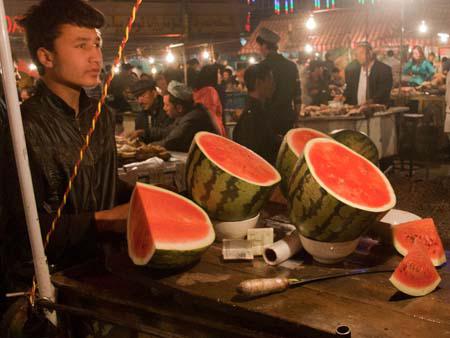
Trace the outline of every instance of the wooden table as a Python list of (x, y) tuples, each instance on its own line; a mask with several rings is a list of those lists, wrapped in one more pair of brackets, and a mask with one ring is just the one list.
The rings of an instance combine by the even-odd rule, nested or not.
[(199, 263), (188, 270), (176, 273), (164, 273), (133, 265), (126, 254), (113, 255), (106, 264), (107, 270), (100, 264), (87, 265), (53, 275), (52, 279), (58, 290), (59, 304), (83, 308), (88, 316), (127, 327), (148, 337), (333, 337), (337, 326), (344, 325), (350, 327), (353, 337), (450, 337), (450, 270), (447, 265), (438, 271), (443, 279), (439, 289), (426, 297), (412, 298), (399, 293), (388, 281), (389, 273), (356, 276), (312, 283), (277, 294), (250, 300), (239, 298), (234, 289), (244, 279), (280, 276), (314, 276), (362, 266), (386, 265), (395, 266), (401, 258), (385, 248), (380, 247), (368, 256), (354, 254), (343, 263), (332, 268), (318, 265), (305, 255), (276, 267), (267, 266), (260, 257), (251, 262), (224, 262), (221, 258), (221, 247), (216, 243), (207, 252)]

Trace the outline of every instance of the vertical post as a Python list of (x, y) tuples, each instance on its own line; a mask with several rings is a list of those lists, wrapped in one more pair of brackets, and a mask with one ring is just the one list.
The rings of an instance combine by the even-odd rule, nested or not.
[[(40, 297), (44, 297), (53, 302), (55, 301), (55, 291), (53, 285), (51, 284), (49, 270), (44, 250), (34, 192), (29, 165), (22, 120), (16, 86), (15, 76), (13, 70), (14, 69), (8, 32), (6, 24), (6, 19), (4, 1), (0, 0), (0, 57), (3, 73), (3, 82), (8, 110), (8, 117), (15, 157), (22, 197), (28, 232), (33, 258), (35, 274), (40, 293)], [(52, 323), (56, 325), (56, 313), (46, 313), (47, 317)]]
[(183, 47), (182, 52), (183, 56), (184, 78), (185, 83), (187, 86), (187, 72), (186, 51), (186, 44), (188, 43), (189, 35), (189, 23), (188, 4), (188, 0), (182, 0), (182, 9), (183, 31)]
[(399, 97), (401, 97), (401, 87), (402, 83), (403, 67), (403, 51), (404, 31), (405, 31), (404, 24), (404, 0), (400, 0), (401, 5), (400, 24), (401, 22), (400, 47), (400, 68), (399, 87)]

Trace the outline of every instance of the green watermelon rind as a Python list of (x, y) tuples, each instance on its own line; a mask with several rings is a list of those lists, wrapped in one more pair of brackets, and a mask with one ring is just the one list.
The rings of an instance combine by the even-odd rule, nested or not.
[[(147, 266), (162, 269), (169, 269), (178, 268), (189, 265), (200, 259), (202, 254), (211, 246), (215, 239), (215, 234), (213, 226), (206, 212), (203, 210), (196, 204), (187, 198), (171, 191), (154, 186), (139, 182), (137, 182), (135, 186), (145, 186), (166, 193), (171, 194), (193, 206), (195, 208), (201, 211), (205, 218), (205, 222), (209, 225), (210, 230), (208, 235), (202, 240), (193, 241), (189, 244), (185, 243), (154, 243), (152, 249), (146, 257), (142, 258), (138, 258), (133, 254), (132, 250), (129, 221), (133, 209), (131, 204), (130, 206), (127, 224), (127, 232), (128, 254), (135, 265)], [(130, 200), (133, 201), (133, 199), (136, 189), (135, 189)], [(176, 249), (177, 247), (182, 249)]]
[(316, 133), (320, 134), (325, 138), (329, 138), (329, 136), (321, 132), (314, 129), (308, 128), (296, 128), (289, 131), (284, 138), (279, 150), (277, 157), (276, 163), (276, 167), (279, 172), (281, 176), (280, 188), (285, 197), (289, 196), (288, 195), (289, 185), (289, 181), (294, 168), (299, 158), (303, 157), (303, 153), (299, 155), (291, 145), (291, 139), (293, 134), (303, 131), (307, 131)]
[[(333, 191), (325, 189), (324, 185), (313, 171), (311, 171), (308, 156), (309, 151), (316, 142), (331, 142), (344, 146), (336, 141), (329, 139), (315, 139), (308, 142), (305, 148), (305, 156), (298, 161), (291, 177), (288, 200), (289, 218), (303, 236), (317, 241), (328, 242), (344, 242), (354, 240), (367, 232), (372, 224), (395, 206), (396, 201), (395, 194), (389, 182), (381, 171), (372, 163), (371, 164), (383, 177), (392, 198), (390, 203), (383, 207), (371, 209), (364, 206), (357, 205), (338, 196)], [(357, 156), (362, 157), (350, 148), (346, 147)]]
[(373, 163), (378, 166), (379, 164), (379, 152), (374, 142), (368, 136), (361, 132), (346, 129), (335, 131), (330, 133), (331, 137), (337, 141), (345, 145), (369, 160)]
[(269, 199), (273, 191), (281, 179), (281, 177), (274, 167), (273, 169), (277, 174), (278, 178), (267, 185), (258, 185), (239, 178), (226, 171), (209, 159), (198, 145), (197, 140), (201, 135), (210, 133), (201, 132), (197, 133), (191, 145), (186, 165), (186, 184), (189, 197), (206, 211), (211, 218), (218, 221), (241, 221), (255, 217), (260, 211)]

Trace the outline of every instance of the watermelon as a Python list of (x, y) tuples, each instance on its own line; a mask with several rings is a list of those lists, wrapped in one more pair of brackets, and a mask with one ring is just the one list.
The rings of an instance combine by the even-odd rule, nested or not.
[(329, 138), (329, 136), (313, 129), (307, 128), (297, 128), (289, 131), (284, 138), (284, 139), (277, 156), (276, 167), (280, 173), (282, 178), (280, 186), (284, 195), (287, 197), (289, 180), (296, 163), (303, 155), (303, 151), (306, 144), (309, 140), (322, 137)]
[(206, 132), (198, 132), (194, 138), (189, 153), (186, 166), (186, 185), (189, 196), (207, 212), (216, 221), (241, 221), (255, 217), (264, 205), (281, 179), (280, 175), (277, 170), (261, 157), (252, 151), (226, 138)]
[(373, 141), (365, 134), (361, 132), (352, 130), (336, 130), (330, 134), (335, 140), (345, 145), (369, 160), (376, 165), (380, 164), (379, 163), (379, 153), (377, 148)]
[(406, 294), (412, 296), (422, 296), (430, 293), (440, 284), (441, 279), (427, 253), (427, 249), (419, 244), (419, 245), (416, 244), (401, 262), (392, 275), (389, 280), (397, 289)]
[(393, 226), (393, 240), (395, 248), (401, 255), (405, 256), (415, 243), (417, 242), (426, 247), (429, 256), (435, 266), (440, 266), (446, 262), (446, 255), (440, 238), (435, 225), (431, 218), (428, 218), (415, 221), (399, 224)]
[(318, 138), (308, 141), (304, 151), (304, 158), (299, 160), (295, 167), (291, 178), (288, 198), (289, 214), (291, 221), (295, 224), (302, 235), (313, 240), (325, 242), (345, 242), (355, 240), (365, 233), (375, 220), (381, 217), (388, 211), (395, 206), (396, 200), (395, 194), (389, 182), (382, 172), (372, 163), (349, 148), (331, 139)]
[(133, 192), (130, 204), (130, 208), (127, 225), (128, 254), (135, 265), (147, 265), (151, 267), (166, 269), (183, 267), (191, 264), (200, 259), (201, 254), (213, 243), (215, 236), (212, 224), (207, 214), (198, 206), (188, 199), (171, 191), (138, 182)]

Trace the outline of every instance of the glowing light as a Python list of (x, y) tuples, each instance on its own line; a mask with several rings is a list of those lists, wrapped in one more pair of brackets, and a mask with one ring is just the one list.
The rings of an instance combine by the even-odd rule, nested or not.
[(425, 21), (422, 21), (419, 27), (419, 32), (424, 33), (426, 33), (428, 31), (428, 27)]
[(256, 64), (256, 61), (255, 57), (250, 57), (248, 61), (249, 63), (250, 64)]
[(30, 71), (36, 71), (37, 70), (37, 66), (33, 63), (31, 63), (28, 67)]
[(313, 16), (314, 15), (311, 15), (306, 22), (306, 28), (309, 30), (314, 30), (317, 26), (317, 24)]
[(308, 44), (306, 44), (304, 48), (304, 51), (309, 54), (313, 52), (314, 49), (312, 45)]
[(446, 33), (438, 33), (439, 39), (441, 43), (447, 43), (449, 40), (450, 35)]
[(175, 57), (172, 52), (169, 51), (167, 55), (166, 56), (166, 62), (169, 63), (173, 63), (175, 61)]
[(118, 66), (113, 67), (113, 70), (115, 74), (118, 74), (120, 71), (120, 67), (121, 69), (120, 65), (116, 65)]
[(155, 75), (157, 73), (157, 69), (154, 67), (152, 67), (151, 70), (151, 74)]
[(206, 49), (204, 52), (203, 50), (202, 57), (204, 60), (209, 60), (210, 56), (210, 54)]
[(155, 59), (153, 57), (149, 57), (148, 60), (150, 64), (154, 64), (155, 63)]

